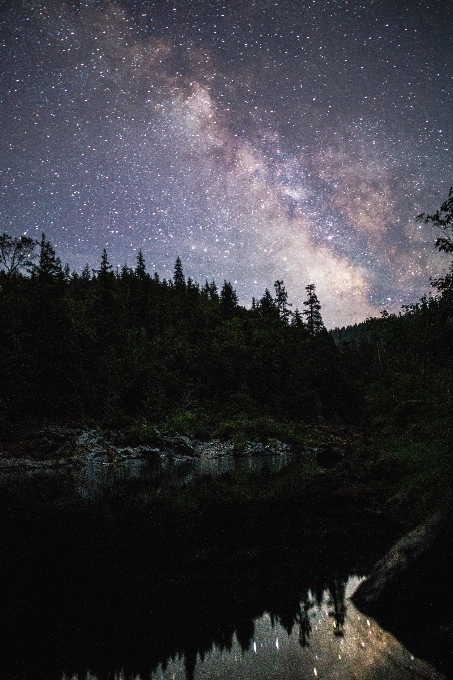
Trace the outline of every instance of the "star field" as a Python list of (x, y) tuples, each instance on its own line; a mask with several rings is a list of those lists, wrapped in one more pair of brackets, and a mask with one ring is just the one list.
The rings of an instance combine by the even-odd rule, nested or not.
[(244, 305), (283, 278), (294, 308), (302, 304), (307, 283), (315, 283), (327, 327), (360, 321), (384, 308), (395, 311), (429, 291), (429, 277), (441, 273), (448, 260), (432, 250), (437, 233), (415, 222), (416, 214), (436, 211), (453, 183), (453, 4), (446, 0), (396, 2), (388, 0), (181, 1), (25, 1), (0, 5), (0, 230), (39, 238), (42, 230), (71, 269), (98, 268), (103, 247), (114, 267), (135, 266), (136, 253), (142, 248), (149, 272), (171, 277), (176, 256), (181, 257), (186, 275), (198, 280), (231, 281)]

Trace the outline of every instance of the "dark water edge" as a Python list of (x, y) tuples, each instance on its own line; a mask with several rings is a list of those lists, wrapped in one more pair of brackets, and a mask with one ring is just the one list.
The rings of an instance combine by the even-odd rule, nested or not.
[(352, 507), (320, 501), (314, 509), (293, 502), (245, 503), (238, 507), (210, 502), (195, 508), (140, 500), (148, 482), (139, 482), (118, 493), (106, 493), (93, 499), (77, 496), (68, 477), (34, 478), (3, 485), (0, 491), (1, 535), (0, 577), (3, 585), (0, 618), (0, 676), (6, 680), (61, 680), (63, 675), (85, 677), (88, 669), (99, 680), (110, 680), (121, 671), (125, 678), (146, 678), (176, 657), (184, 658), (189, 678), (196, 659), (209, 653), (213, 647), (228, 650), (236, 639), (243, 651), (253, 643), (254, 621), (266, 612), (289, 632), (300, 623), (301, 608), (314, 601), (321, 602), (327, 590), (332, 595), (332, 615), (341, 629), (344, 612), (344, 588), (351, 574), (365, 576), (396, 538), (387, 521), (378, 516), (365, 516)]
[(453, 601), (453, 573), (451, 559), (453, 544), (453, 532), (452, 527), (453, 507), (450, 494), (439, 506), (438, 510), (411, 531), (403, 535), (390, 550), (374, 567), (366, 581), (362, 582), (353, 596), (354, 604), (379, 621), (381, 625), (390, 630), (419, 656), (429, 660), (451, 677), (453, 670), (453, 619), (451, 605)]

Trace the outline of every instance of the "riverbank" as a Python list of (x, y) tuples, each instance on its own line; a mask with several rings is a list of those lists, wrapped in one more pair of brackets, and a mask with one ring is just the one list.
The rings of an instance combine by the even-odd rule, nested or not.
[[(286, 425), (264, 418), (221, 425), (197, 437), (186, 427), (182, 431), (143, 424), (114, 429), (94, 425), (54, 423), (3, 424), (0, 433), (0, 471), (78, 468), (96, 464), (112, 469), (130, 461), (138, 461), (152, 467), (164, 462), (227, 461), (234, 459), (273, 458), (294, 458), (303, 464), (256, 486), (257, 501), (267, 499), (271, 496), (316, 502), (317, 497), (348, 497), (360, 507), (367, 504), (373, 511), (398, 515), (403, 529), (409, 530), (435, 510), (439, 499), (447, 493), (451, 457), (445, 443), (427, 436), (387, 433), (383, 438), (377, 431), (370, 434), (341, 427)], [(233, 503), (240, 502), (240, 483), (225, 490), (221, 479), (209, 490), (213, 498), (225, 496)], [(185, 492), (197, 496), (196, 487)]]

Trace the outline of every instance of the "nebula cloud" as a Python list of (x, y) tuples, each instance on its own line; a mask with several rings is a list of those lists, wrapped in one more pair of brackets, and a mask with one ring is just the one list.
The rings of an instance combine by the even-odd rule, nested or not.
[(429, 291), (429, 277), (441, 272), (447, 261), (433, 251), (434, 233), (414, 222), (416, 214), (437, 209), (452, 183), (452, 118), (451, 43), (446, 42), (442, 54), (432, 48), (433, 40), (447, 19), (439, 3), (430, 8), (400, 7), (385, 1), (355, 5), (342, 0), (259, 3), (188, 2), (165, 3), (91, 0), (72, 4), (56, 0), (45, 4), (13, 4), (0, 10), (0, 36), (2, 40), (0, 172), (0, 212), (4, 231), (38, 237), (43, 230), (72, 268), (97, 267), (104, 247), (113, 266), (133, 265), (141, 248), (149, 270), (170, 278), (176, 257), (181, 256), (186, 274), (203, 283), (205, 279), (230, 280), (245, 305), (283, 278), (294, 309), (303, 305), (306, 284), (316, 283), (327, 327), (357, 322), (384, 309), (395, 311)]

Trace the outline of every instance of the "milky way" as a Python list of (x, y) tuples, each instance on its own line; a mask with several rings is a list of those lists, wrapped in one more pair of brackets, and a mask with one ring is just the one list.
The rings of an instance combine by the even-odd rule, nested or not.
[(453, 177), (453, 5), (450, 1), (324, 0), (198, 1), (34, 2), (3, 2), (0, 11), (0, 230), (39, 238), (42, 230), (71, 269), (98, 268), (103, 247), (113, 266), (134, 265), (137, 252), (142, 248), (149, 271), (171, 278), (175, 258), (180, 255), (186, 274), (201, 282), (231, 280), (243, 305), (283, 278), (294, 308), (302, 306), (306, 285), (315, 282), (327, 327), (359, 321), (384, 309), (395, 311), (429, 290), (429, 278), (445, 268), (448, 259), (432, 251), (436, 235), (429, 227), (415, 223), (417, 213), (434, 211), (447, 196)]

